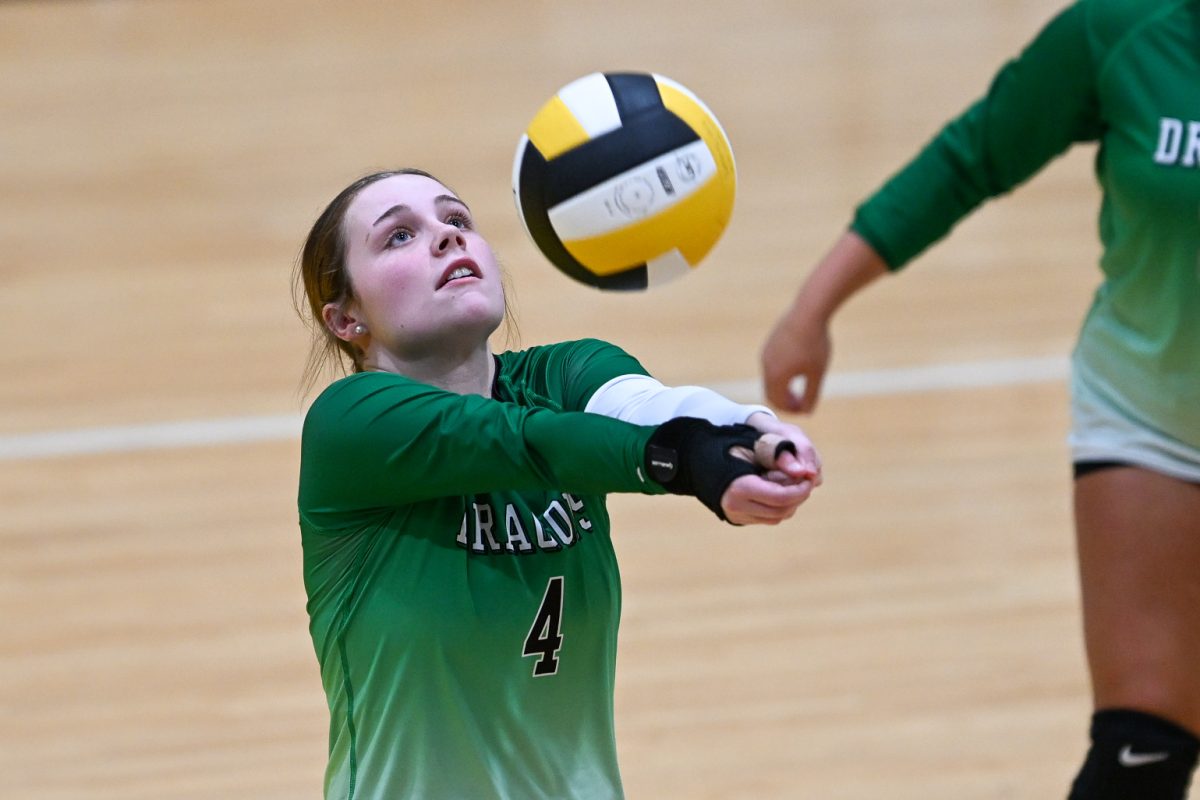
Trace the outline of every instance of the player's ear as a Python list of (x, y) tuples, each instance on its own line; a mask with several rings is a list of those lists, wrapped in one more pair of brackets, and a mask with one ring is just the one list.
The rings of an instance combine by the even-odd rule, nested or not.
[(322, 316), (325, 326), (339, 339), (349, 342), (354, 340), (366, 333), (366, 326), (352, 310), (348, 311), (338, 304), (334, 303), (326, 303), (322, 310)]

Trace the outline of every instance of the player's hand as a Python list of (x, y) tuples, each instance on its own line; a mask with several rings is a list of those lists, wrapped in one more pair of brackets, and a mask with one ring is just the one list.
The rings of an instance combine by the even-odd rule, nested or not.
[(757, 474), (738, 477), (729, 485), (721, 499), (722, 510), (729, 522), (740, 525), (755, 524), (775, 525), (791, 517), (822, 481), (821, 462), (816, 450), (801, 429), (765, 413), (759, 412), (747, 419), (747, 424), (759, 431), (760, 435), (752, 448), (735, 448), (735, 454), (758, 467)]
[(747, 424), (718, 426), (701, 419), (681, 417), (670, 420), (659, 427), (647, 443), (644, 459), (647, 474), (672, 493), (695, 496), (722, 519), (735, 524), (776, 524), (790, 517), (821, 480), (820, 462), (814, 448), (800, 429), (763, 412), (752, 414)]
[[(822, 463), (819, 455), (805, 433), (798, 426), (782, 421), (768, 413), (756, 412), (746, 422), (762, 434), (755, 446), (754, 460), (768, 479), (778, 483), (796, 483), (807, 481), (818, 487), (822, 482)], [(791, 448), (779, 448), (780, 441), (791, 442)]]
[[(788, 412), (810, 413), (815, 409), (832, 354), (832, 344), (826, 320), (809, 318), (800, 308), (793, 307), (780, 318), (768, 338), (760, 355), (765, 395), (771, 405)], [(797, 377), (803, 379), (803, 389), (798, 393), (793, 391), (792, 384)]]
[(731, 483), (739, 477), (756, 474), (762, 470), (754, 461), (753, 450), (760, 433), (748, 424), (719, 426), (700, 418), (676, 417), (660, 425), (648, 440), (644, 454), (645, 473), (671, 493), (694, 496), (722, 519), (726, 519), (721, 502)]
[(731, 523), (738, 525), (760, 524), (775, 525), (792, 517), (797, 509), (810, 495), (815, 486), (812, 480), (805, 479), (786, 483), (775, 480), (769, 475), (744, 475), (734, 480), (723, 495), (721, 505), (726, 518)]

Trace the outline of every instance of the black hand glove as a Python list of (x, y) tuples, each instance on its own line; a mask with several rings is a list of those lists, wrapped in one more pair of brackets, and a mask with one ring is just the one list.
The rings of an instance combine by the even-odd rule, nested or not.
[(644, 459), (649, 476), (673, 494), (695, 496), (722, 520), (727, 521), (721, 506), (721, 498), (730, 484), (738, 477), (759, 472), (755, 464), (731, 454), (731, 447), (742, 446), (752, 453), (760, 432), (748, 425), (717, 426), (703, 419), (680, 417), (669, 420), (658, 428), (647, 443)]

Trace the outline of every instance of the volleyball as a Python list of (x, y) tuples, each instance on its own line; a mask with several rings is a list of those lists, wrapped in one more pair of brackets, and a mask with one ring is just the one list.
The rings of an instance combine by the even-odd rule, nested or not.
[(518, 215), (535, 246), (557, 269), (577, 281), (604, 290), (645, 290), (689, 274), (705, 258), (724, 233), (733, 211), (737, 175), (730, 143), (716, 117), (698, 97), (679, 83), (653, 73), (610, 72), (589, 74), (564, 86), (536, 112), (519, 142), (514, 159), (512, 188)]

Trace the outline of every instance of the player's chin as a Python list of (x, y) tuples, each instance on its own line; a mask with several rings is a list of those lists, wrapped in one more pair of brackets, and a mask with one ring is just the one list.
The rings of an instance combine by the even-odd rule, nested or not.
[(457, 320), (464, 324), (486, 328), (490, 331), (498, 328), (504, 317), (505, 310), (503, 298), (484, 291), (464, 291), (454, 298), (454, 315)]

